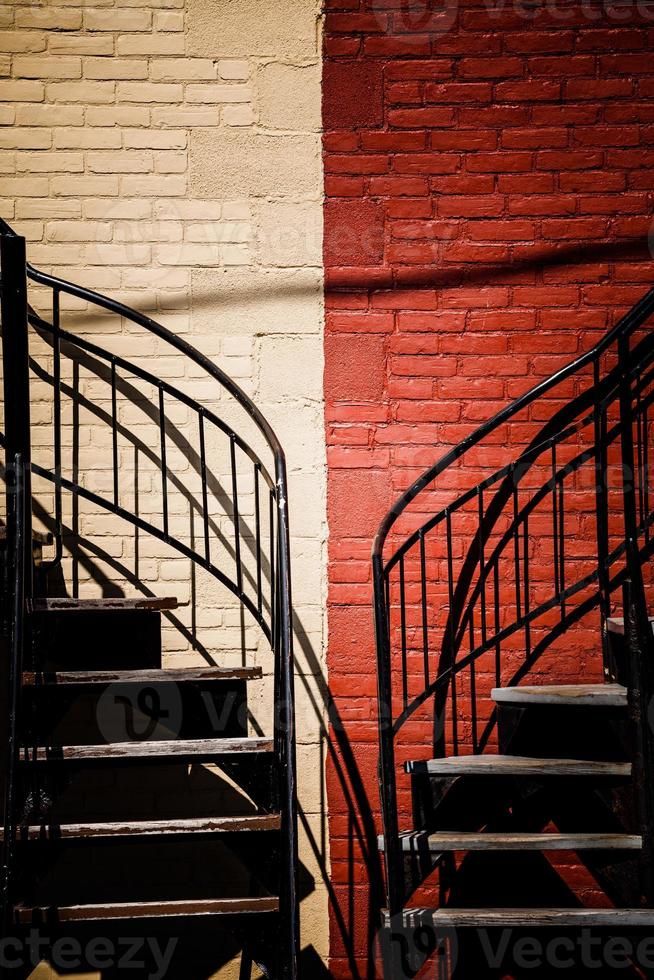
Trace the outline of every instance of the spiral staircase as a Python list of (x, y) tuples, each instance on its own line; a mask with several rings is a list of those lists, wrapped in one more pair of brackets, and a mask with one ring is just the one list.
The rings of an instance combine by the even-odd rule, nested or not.
[[(653, 513), (650, 486), (654, 376), (653, 289), (587, 352), (518, 398), (468, 436), (411, 485), (382, 522), (373, 550), (379, 707), (380, 778), (387, 902), (380, 935), (384, 977), (498, 978), (561, 975), (562, 962), (574, 978), (611, 972), (611, 940), (625, 940), (623, 976), (651, 976), (654, 965), (643, 943), (654, 935), (653, 851), (654, 787), (651, 699), (654, 692), (654, 640), (650, 618)], [(595, 944), (595, 960), (584, 949), (584, 936)], [(527, 948), (533, 954), (530, 963), (518, 954)]]
[[(18, 942), (35, 929), (47, 937), (50, 951), (59, 937), (130, 935), (187, 937), (186, 950), (212, 947), (216, 956), (197, 966), (179, 950), (166, 976), (204, 977), (240, 953), (240, 980), (250, 978), (255, 963), (265, 977), (292, 980), (297, 976), (298, 924), (294, 709), (287, 478), (283, 451), (272, 429), (250, 398), (215, 364), (161, 324), (113, 300), (34, 269), (26, 260), (25, 240), (0, 223), (0, 261), (3, 356), (6, 519), (0, 543), (4, 591), (2, 643), (2, 776), (4, 788), (1, 889), (3, 938)], [(139, 542), (154, 540), (188, 561), (192, 575), (205, 575), (204, 609), (216, 610), (228, 595), (240, 625), (255, 631), (256, 662), (248, 661), (252, 643), (224, 659), (205, 650), (204, 666), (167, 668), (162, 634), (175, 623), (198, 650), (195, 625), (180, 627), (177, 596), (154, 596), (135, 570), (125, 589), (105, 588), (103, 597), (81, 595), (62, 573), (74, 530), (66, 516), (87, 506), (113, 517)], [(209, 398), (202, 403), (149, 369), (147, 356), (130, 361), (90, 339), (87, 331), (64, 328), (69, 311), (80, 308), (131, 334), (132, 349), (174, 355)], [(85, 468), (78, 441), (83, 411), (94, 440), (103, 433), (105, 486)], [(136, 450), (147, 463), (153, 506), (133, 492), (137, 466), (126, 490), (126, 460)], [(31, 408), (47, 401), (47, 439), (32, 453)], [(249, 691), (257, 684), (266, 690), (268, 724), (253, 723)], [(238, 409), (263, 448), (261, 456), (229, 421)], [(138, 444), (136, 424), (126, 408), (141, 415), (157, 436)], [(35, 480), (50, 488), (51, 511), (32, 489)], [(28, 976), (34, 966), (18, 963), (6, 976)], [(189, 532), (180, 516), (180, 499), (192, 518)], [(102, 550), (89, 531), (86, 554)], [(219, 446), (223, 472), (218, 475), (212, 456)], [(34, 357), (35, 345), (47, 351), (45, 360)]]

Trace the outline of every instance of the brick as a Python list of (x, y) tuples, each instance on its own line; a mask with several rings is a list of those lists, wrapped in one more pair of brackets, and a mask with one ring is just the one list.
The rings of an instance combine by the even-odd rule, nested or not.
[(0, 31), (0, 51), (9, 53), (18, 52), (33, 52), (44, 51), (46, 47), (46, 35), (40, 32), (10, 31)]
[(116, 96), (119, 101), (139, 103), (180, 103), (183, 99), (183, 86), (179, 84), (172, 84), (141, 82), (117, 82), (116, 87)]
[(57, 78), (80, 78), (82, 73), (81, 61), (80, 57), (51, 57), (24, 55), (16, 55), (13, 60), (14, 73), (17, 77), (38, 79)]
[(213, 61), (208, 59), (172, 58), (173, 59), (157, 60), (151, 63), (150, 76), (153, 81), (171, 81), (176, 82), (182, 80), (212, 80), (216, 78), (216, 68)]
[(110, 240), (112, 236), (112, 226), (108, 223), (89, 221), (51, 221), (46, 226), (46, 238), (53, 242), (105, 242)]
[[(42, 104), (34, 105), (25, 103), (17, 105), (16, 114), (16, 121), (18, 126), (38, 126), (51, 127), (53, 123), (53, 112), (51, 106)], [(57, 105), (56, 120), (59, 126), (82, 126), (84, 122), (84, 106), (69, 106)]]
[(118, 130), (103, 128), (71, 128), (55, 129), (54, 134), (54, 146), (59, 149), (78, 148), (82, 149), (105, 148), (119, 148), (122, 144), (121, 134)]
[(11, 102), (43, 102), (45, 95), (45, 88), (42, 82), (34, 81), (11, 81), (2, 79), (0, 82), (0, 101)]
[(205, 103), (213, 104), (228, 103), (236, 103), (251, 102), (253, 93), (249, 87), (237, 85), (209, 84), (204, 85), (188, 84), (186, 88), (185, 98), (190, 104)]
[(153, 159), (151, 154), (145, 153), (116, 152), (102, 153), (89, 152), (86, 157), (88, 170), (92, 173), (146, 173), (153, 170)]
[(148, 77), (148, 63), (144, 60), (134, 60), (114, 58), (86, 58), (84, 64), (84, 76), (92, 79), (141, 79)]
[(480, 152), (469, 156), (466, 161), (466, 167), (469, 171), (476, 172), (501, 173), (527, 171), (532, 169), (533, 159), (531, 153), (506, 151), (493, 153)]
[(17, 169), (31, 172), (56, 173), (82, 173), (84, 169), (84, 158), (82, 154), (52, 151), (54, 152), (26, 153), (17, 155)]
[(184, 30), (184, 13), (181, 11), (162, 11), (154, 13), (153, 22), (153, 30), (158, 31), (175, 32)]
[(81, 80), (69, 82), (55, 82), (47, 84), (47, 101), (89, 104), (104, 104), (113, 102), (115, 97), (115, 83), (107, 82)]
[(491, 83), (455, 82), (447, 82), (443, 83), (428, 83), (425, 87), (425, 100), (428, 102), (460, 105), (468, 103), (490, 103), (492, 96), (492, 87)]
[(498, 83), (495, 87), (494, 94), (497, 101), (521, 101), (534, 102), (559, 100), (561, 93), (561, 86), (560, 82), (545, 81), (539, 78), (527, 81), (508, 81)]
[(248, 60), (238, 59), (221, 59), (218, 63), (218, 73), (220, 77), (225, 80), (247, 80), (250, 76), (250, 66)]
[(22, 196), (43, 198), (48, 196), (49, 190), (49, 182), (47, 178), (28, 176), (30, 177), (14, 177), (16, 178), (3, 177), (0, 180), (0, 195), (10, 197), (18, 197)]
[(139, 10), (99, 9), (92, 10), (88, 9), (84, 11), (84, 26), (87, 31), (118, 31), (122, 32), (141, 31), (150, 31), (152, 24), (152, 12), (146, 9)]
[(4, 149), (12, 148), (19, 149), (49, 149), (52, 142), (51, 134), (49, 130), (36, 128), (37, 129), (21, 128), (4, 129), (0, 129), (0, 147)]
[(226, 105), (222, 110), (222, 119), (225, 124), (229, 126), (251, 126), (256, 120), (256, 116), (251, 106), (245, 105)]
[(72, 55), (93, 56), (112, 55), (114, 51), (114, 38), (109, 36), (88, 36), (77, 34), (70, 35), (53, 33), (48, 36), (48, 52), (53, 55)]
[(476, 58), (466, 57), (462, 58), (459, 64), (459, 73), (462, 78), (480, 78), (503, 79), (524, 75), (524, 63), (522, 59), (515, 57), (502, 57), (490, 57)]
[(627, 97), (633, 94), (633, 82), (629, 79), (573, 79), (565, 82), (565, 96), (569, 99), (589, 99), (594, 100)]
[(114, 176), (92, 176), (80, 175), (72, 178), (68, 177), (53, 177), (51, 184), (51, 188), (53, 196), (72, 196), (78, 198), (82, 196), (113, 196), (118, 194), (118, 178)]
[(124, 35), (117, 38), (116, 43), (116, 53), (120, 56), (145, 55), (185, 55), (185, 39), (183, 35), (176, 35), (138, 34), (136, 35)]
[(138, 176), (121, 178), (121, 194), (138, 197), (140, 195), (162, 197), (172, 197), (184, 195), (187, 191), (187, 182), (186, 177), (174, 176), (163, 177), (158, 176)]
[(15, 23), (17, 28), (32, 28), (46, 30), (79, 30), (82, 26), (82, 10), (52, 6), (38, 6), (33, 4), (24, 8), (20, 7), (16, 9)]
[(396, 154), (393, 160), (394, 170), (399, 174), (450, 174), (456, 172), (460, 167), (459, 159), (456, 155), (441, 153), (426, 153), (424, 154)]
[(421, 108), (419, 109), (398, 109), (389, 111), (388, 116), (389, 124), (393, 127), (414, 129), (424, 127), (437, 127), (453, 125), (455, 120), (454, 111), (449, 108)]
[(186, 131), (178, 131), (170, 130), (160, 131), (147, 129), (123, 129), (123, 143), (126, 148), (179, 149), (186, 147), (188, 138)]
[(569, 136), (567, 129), (555, 129), (542, 127), (537, 129), (507, 129), (502, 135), (502, 147), (509, 149), (542, 149), (547, 147), (560, 148), (568, 145)]
[(86, 111), (86, 124), (90, 127), (148, 127), (150, 122), (150, 109), (146, 107), (126, 106), (96, 107), (90, 105)]

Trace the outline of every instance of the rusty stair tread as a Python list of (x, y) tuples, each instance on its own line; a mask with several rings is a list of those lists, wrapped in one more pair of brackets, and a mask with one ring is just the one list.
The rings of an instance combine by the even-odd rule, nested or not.
[(484, 754), (485, 755), (459, 756), (426, 760), (412, 761), (405, 763), (406, 772), (413, 774), (421, 774), (450, 776), (473, 775), (523, 775), (544, 776), (548, 775), (573, 776), (601, 776), (630, 777), (632, 770), (631, 762), (584, 761), (586, 760), (536, 758), (504, 755)]
[(155, 918), (185, 917), (190, 916), (275, 913), (279, 911), (279, 897), (270, 895), (265, 896), (169, 901), (162, 901), (69, 905), (38, 905), (20, 904), (14, 907), (14, 917), (19, 924), (28, 924), (34, 921), (55, 922), (95, 921), (110, 919)]
[[(264, 813), (235, 816), (224, 816), (144, 821), (89, 822), (62, 824), (50, 823), (23, 825), (17, 828), (18, 839), (23, 841), (40, 840), (67, 840), (143, 836), (164, 836), (171, 835), (277, 831), (281, 826), (281, 817), (279, 813)], [(5, 835), (0, 829), (0, 842)]]
[[(512, 850), (574, 851), (583, 850), (609, 850), (614, 849), (641, 850), (643, 845), (642, 836), (624, 834), (548, 833), (502, 833), (486, 832), (474, 833), (450, 831), (440, 831), (435, 833), (421, 832), (407, 832), (399, 834), (403, 852), (411, 853), (451, 851)], [(379, 850), (384, 850), (384, 838), (379, 836)]]
[[(638, 908), (473, 908), (461, 909), (444, 907), (439, 909), (421, 908), (407, 908), (402, 911), (403, 925), (409, 928), (421, 925), (431, 925), (442, 928), (489, 928), (505, 926), (514, 928), (549, 927), (579, 927), (583, 926), (609, 928), (621, 926), (644, 927), (651, 928), (654, 924), (654, 909)], [(391, 925), (390, 915), (386, 911), (384, 915), (386, 926)]]
[(211, 758), (219, 755), (269, 753), (273, 751), (273, 739), (254, 737), (239, 738), (152, 740), (52, 747), (41, 746), (21, 748), (21, 761), (26, 762), (84, 761), (111, 759), (186, 758)]
[(34, 612), (70, 611), (75, 612), (144, 610), (159, 611), (175, 609), (179, 605), (176, 597), (158, 597), (136, 596), (128, 598), (121, 597), (97, 598), (72, 598), (68, 597), (54, 598), (40, 598), (33, 600), (32, 607)]
[(540, 686), (528, 685), (504, 688), (494, 688), (491, 692), (491, 698), (498, 704), (524, 705), (598, 706), (627, 707), (627, 688), (617, 684), (599, 684), (545, 685)]
[(145, 684), (251, 680), (258, 679), (264, 675), (261, 666), (241, 667), (232, 667), (208, 666), (197, 668), (87, 671), (83, 670), (30, 672), (24, 672), (22, 676), (23, 684), (29, 686), (83, 685), (104, 684)]

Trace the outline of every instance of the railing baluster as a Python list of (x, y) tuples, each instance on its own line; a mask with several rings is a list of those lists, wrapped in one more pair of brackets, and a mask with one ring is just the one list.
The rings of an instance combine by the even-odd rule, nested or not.
[(496, 686), (501, 686), (501, 642), (499, 638), (501, 627), (500, 596), (499, 561), (499, 556), (495, 561), (493, 567), (494, 593), (494, 624), (495, 634), (497, 638), (495, 644), (495, 664)]
[(513, 464), (511, 467), (513, 512), (513, 529), (514, 555), (515, 594), (516, 604), (516, 622), (520, 622), (522, 618), (521, 583), (520, 568), (519, 514), (519, 509), (518, 490), (515, 467)]
[(452, 721), (452, 747), (454, 755), (459, 755), (458, 721), (457, 690), (456, 685), (456, 674), (453, 663), (451, 670), (451, 699)]
[(645, 541), (648, 545), (650, 538), (650, 529), (649, 488), (649, 451), (648, 438), (649, 438), (648, 407), (646, 401), (643, 406), (643, 432), (644, 436), (643, 451), (644, 473), (644, 494), (645, 516)]
[(161, 461), (162, 495), (163, 525), (163, 533), (167, 539), (169, 535), (168, 501), (167, 480), (166, 434), (165, 429), (165, 415), (164, 390), (162, 386), (159, 387), (159, 417), (160, 439)]
[(208, 492), (207, 477), (206, 454), (205, 427), (204, 412), (198, 411), (200, 454), (201, 481), (202, 487), (203, 523), (205, 558), (207, 564), (211, 564), (210, 537), (210, 529), (208, 503)]
[(558, 506), (559, 528), (559, 572), (560, 594), (561, 617), (564, 618), (566, 613), (565, 586), (565, 520), (564, 497), (564, 473), (558, 481), (558, 493), (559, 497)]
[(61, 415), (61, 340), (59, 332), (60, 328), (60, 292), (56, 287), (53, 291), (53, 364), (54, 406), (54, 459), (55, 491), (55, 539), (56, 553), (52, 564), (57, 564), (61, 561), (63, 553), (63, 525), (62, 486), (61, 480), (62, 474), (62, 438)]
[(525, 619), (525, 640), (526, 660), (531, 656), (531, 626), (529, 618), (530, 608), (530, 593), (529, 545), (528, 514), (525, 510), (523, 525), (523, 552), (524, 570), (523, 575), (524, 593), (523, 604)]
[(481, 629), (482, 644), (486, 644), (487, 636), (486, 613), (486, 581), (485, 558), (484, 531), (483, 525), (484, 521), (484, 509), (483, 490), (481, 485), (478, 490), (478, 509), (479, 531), (479, 577), (480, 599)]
[[(476, 696), (476, 660), (474, 656), (470, 663), (470, 705), (471, 713), (473, 753), (477, 753), (479, 748), (478, 737), (477, 705)], [(472, 656), (474, 649), (474, 632), (473, 617), (471, 614), (469, 627), (470, 631), (470, 650)]]
[(555, 597), (558, 601), (561, 592), (559, 574), (559, 555), (558, 536), (559, 532), (558, 519), (557, 480), (557, 467), (556, 444), (552, 442), (551, 448), (552, 460), (551, 458), (552, 472), (551, 484), (552, 490), (552, 507), (553, 529), (552, 533), (553, 543), (553, 556)]
[(111, 391), (112, 413), (112, 446), (113, 468), (113, 486), (114, 506), (119, 507), (119, 491), (118, 458), (117, 405), (116, 372), (116, 366), (113, 360), (111, 362)]
[(260, 616), (262, 611), (262, 579), (261, 556), (261, 525), (260, 502), (260, 463), (254, 465), (255, 495), (255, 509), (256, 563), (257, 595), (257, 608)]
[(230, 453), (232, 485), (233, 505), (233, 514), (235, 541), (235, 554), (237, 586), (241, 594), (243, 590), (243, 580), (241, 558), (240, 521), (238, 493), (238, 481), (236, 465), (236, 445), (233, 436), (230, 440)]
[(403, 708), (406, 709), (408, 702), (408, 685), (407, 660), (406, 614), (405, 577), (405, 570), (404, 555), (402, 555), (399, 562), (400, 611), (401, 627), (401, 647), (402, 669)]
[(644, 461), (643, 457), (644, 445), (644, 441), (642, 427), (642, 417), (643, 407), (641, 393), (641, 373), (637, 370), (634, 385), (636, 396), (636, 409), (635, 413), (636, 423), (636, 428), (638, 483), (638, 497), (640, 521), (641, 526), (644, 525), (646, 518), (644, 484)]
[(276, 505), (276, 501), (274, 491), (270, 489), (269, 500), (269, 521), (270, 543), (270, 601), (271, 623), (271, 633), (274, 636), (276, 622), (275, 603), (276, 585), (275, 576), (275, 562), (276, 558), (275, 545), (275, 523), (274, 518)]
[(419, 538), (420, 550), (421, 590), (422, 622), (423, 652), (423, 661), (425, 685), (428, 686), (430, 681), (429, 658), (428, 612), (427, 603), (426, 566), (425, 544), (424, 535), (421, 531)]

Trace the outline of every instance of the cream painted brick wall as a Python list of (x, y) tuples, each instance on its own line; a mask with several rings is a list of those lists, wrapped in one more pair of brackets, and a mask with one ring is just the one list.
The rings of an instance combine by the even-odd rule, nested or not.
[[(313, 883), (303, 902), (305, 941), (327, 956), (326, 830), (324, 801), (324, 676), (326, 573), (325, 463), (322, 399), (322, 184), (320, 150), (320, 0), (141, 0), (11, 1), (0, 6), (0, 214), (27, 238), (33, 264), (124, 300), (182, 334), (235, 378), (251, 394), (278, 430), (288, 456), (297, 625), (298, 707), (301, 803), (310, 838), (303, 832), (301, 858)], [(81, 500), (77, 527), (103, 552), (100, 557), (80, 543), (82, 560), (64, 559), (68, 581), (86, 595), (98, 594), (112, 581), (129, 593), (137, 580), (154, 592), (196, 601), (178, 614), (186, 634), (167, 623), (164, 642), (170, 665), (194, 662), (189, 636), (194, 629), (221, 663), (241, 658), (243, 643), (249, 658), (270, 668), (270, 659), (253, 631), (243, 639), (238, 611), (201, 572), (191, 579), (189, 563), (155, 540), (140, 535), (137, 552), (132, 531)], [(197, 371), (136, 330), (66, 297), (62, 304), (65, 325), (208, 400), (231, 421), (231, 407)], [(112, 493), (111, 445), (96, 420), (81, 413), (79, 450), (86, 486), (98, 493)], [(51, 392), (43, 385), (33, 396), (34, 453), (47, 461), (52, 439)], [(145, 512), (156, 513), (161, 501), (157, 466), (139, 454), (139, 500)], [(119, 401), (119, 418), (146, 448), (158, 437), (137, 403)], [(122, 493), (134, 493), (134, 446), (120, 445)], [(82, 393), (110, 409), (105, 385), (82, 371)], [(169, 467), (192, 487), (194, 475), (182, 451), (170, 450)], [(168, 417), (182, 439), (192, 440), (184, 407), (175, 406)], [(171, 493), (171, 526), (187, 535), (183, 500)], [(39, 506), (52, 513), (52, 489), (39, 482)], [(267, 711), (265, 684), (254, 694), (254, 713)], [(64, 457), (71, 452), (71, 418), (64, 417)], [(216, 456), (218, 476), (225, 476), (225, 460)], [(48, 366), (48, 354), (35, 345), (34, 353)], [(56, 976), (46, 967), (39, 968), (40, 980)], [(234, 965), (220, 972), (221, 979), (234, 975)], [(72, 522), (70, 502), (66, 501), (65, 518)]]

